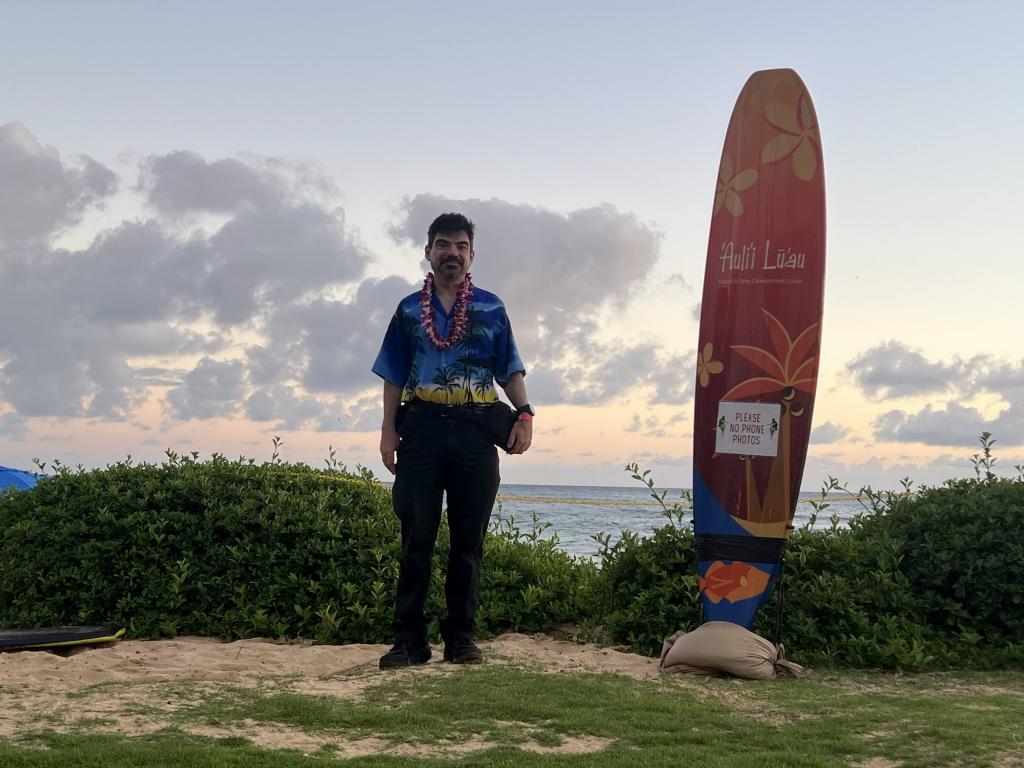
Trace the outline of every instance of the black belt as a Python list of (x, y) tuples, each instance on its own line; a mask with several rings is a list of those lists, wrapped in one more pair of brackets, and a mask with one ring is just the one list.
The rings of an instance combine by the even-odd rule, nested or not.
[(444, 418), (463, 420), (476, 424), (484, 433), (490, 442), (506, 451), (510, 435), (517, 418), (517, 413), (501, 400), (489, 403), (456, 404), (450, 405), (415, 400), (402, 404), (396, 418), (396, 426), (401, 426), (407, 414), (424, 414)]
[(444, 416), (456, 415), (464, 413), (485, 413), (492, 403), (454, 404), (445, 404), (414, 400), (402, 404), (402, 407), (407, 408), (410, 413), (424, 413)]
[(719, 560), (765, 563), (776, 563), (780, 561), (787, 539), (763, 537), (719, 534), (697, 534), (696, 539), (696, 552), (698, 561)]

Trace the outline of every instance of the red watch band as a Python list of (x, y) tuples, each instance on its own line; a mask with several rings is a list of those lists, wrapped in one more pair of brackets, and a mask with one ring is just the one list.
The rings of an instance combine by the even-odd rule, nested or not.
[(518, 419), (522, 421), (532, 422), (533, 418), (533, 415), (524, 412), (519, 414)]

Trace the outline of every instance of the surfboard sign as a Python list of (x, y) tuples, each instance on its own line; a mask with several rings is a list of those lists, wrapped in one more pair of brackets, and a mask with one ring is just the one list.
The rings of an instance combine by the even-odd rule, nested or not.
[(741, 90), (730, 119), (718, 170), (706, 263), (697, 354), (694, 436), (694, 516), (699, 584), (705, 619), (729, 621), (751, 629), (758, 608), (771, 593), (792, 524), (809, 440), (818, 372), (825, 271), (825, 195), (822, 145), (816, 113), (806, 86), (793, 69), (755, 71)]

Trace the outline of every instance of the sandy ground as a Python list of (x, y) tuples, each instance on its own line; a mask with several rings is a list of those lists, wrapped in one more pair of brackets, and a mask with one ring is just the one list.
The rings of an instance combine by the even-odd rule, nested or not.
[[(386, 673), (377, 670), (377, 660), (388, 646), (372, 645), (321, 646), (248, 640), (226, 643), (206, 638), (183, 638), (165, 641), (123, 641), (103, 647), (79, 648), (60, 654), (38, 651), (0, 653), (0, 738), (18, 743), (37, 730), (111, 732), (131, 736), (152, 733), (170, 726), (174, 710), (194, 705), (223, 685), (349, 698), (359, 697), (366, 688), (396, 675), (454, 674), (458, 667), (440, 661), (441, 647), (435, 647), (432, 662), (414, 669)], [(480, 643), (489, 664), (508, 665), (544, 672), (601, 672), (643, 679), (658, 677), (657, 659), (534, 635), (510, 634)], [(423, 745), (397, 744), (378, 738), (340, 739), (337, 734), (316, 735), (279, 725), (249, 722), (238, 725), (186, 725), (187, 732), (216, 737), (241, 736), (261, 746), (298, 749), (308, 754), (330, 744), (341, 757), (381, 753), (458, 756), (492, 746), (482, 739), (445, 743), (424, 750)], [(523, 722), (524, 741), (517, 746), (525, 750), (586, 753), (605, 748), (608, 742), (595, 738), (566, 738), (558, 747), (544, 746), (529, 738), (531, 726)]]

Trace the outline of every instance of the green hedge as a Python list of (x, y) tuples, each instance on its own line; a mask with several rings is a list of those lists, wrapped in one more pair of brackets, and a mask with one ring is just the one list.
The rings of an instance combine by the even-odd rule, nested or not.
[[(118, 463), (103, 470), (75, 471), (63, 468), (31, 490), (0, 496), (0, 626), (21, 628), (67, 624), (111, 623), (126, 626), (130, 637), (161, 637), (188, 634), (235, 638), (255, 636), (304, 637), (323, 642), (384, 642), (390, 639), (399, 546), (399, 525), (391, 509), (390, 494), (367, 473), (356, 475), (274, 462), (260, 465), (216, 456), (207, 463), (173, 455), (161, 466)], [(545, 543), (510, 529), (504, 536), (489, 536), (485, 553), (488, 564), (482, 586), (481, 634), (540, 628), (571, 620), (578, 614), (574, 559)], [(441, 531), (428, 608), (437, 616), (443, 603), (441, 560), (447, 556), (447, 531)]]
[[(937, 668), (985, 668), (1024, 665), (1024, 482), (994, 478), (986, 480), (957, 480), (882, 504), (876, 496), (875, 509), (855, 518), (849, 526), (820, 531), (796, 530), (787, 545), (784, 569), (785, 599), (782, 638), (794, 660), (811, 664), (915, 670)], [(696, 628), (701, 622), (695, 575), (695, 545), (691, 527), (677, 524), (658, 529), (649, 537), (628, 536), (601, 551), (602, 566), (588, 592), (587, 611), (604, 619), (609, 638), (650, 654), (659, 652), (662, 638), (680, 628)], [(766, 637), (775, 637), (777, 592), (759, 613), (754, 630)]]
[[(127, 627), (129, 637), (164, 637), (177, 635), (305, 637), (322, 642), (384, 642), (389, 639), (400, 535), (388, 492), (368, 474), (215, 457), (205, 462), (172, 454), (162, 465), (115, 464), (102, 470), (73, 471), (64, 467), (29, 491), (0, 495), (0, 627), (24, 627), (113, 622)], [(809, 664), (906, 669), (1018, 666), (1024, 662), (1024, 482), (990, 478), (953, 482), (881, 505), (841, 529), (795, 532), (786, 550), (784, 640), (793, 659)], [(613, 545), (604, 537), (597, 563), (565, 554), (534, 521), (527, 532), (500, 518), (486, 541), (478, 626), (481, 636), (577, 624), (583, 637), (626, 645), (656, 655), (665, 635), (700, 624), (693, 531), (679, 515), (647, 537), (628, 533)], [(427, 609), (435, 616), (442, 614), (447, 532), (442, 526)], [(755, 630), (767, 637), (775, 635), (774, 599), (761, 610)]]

